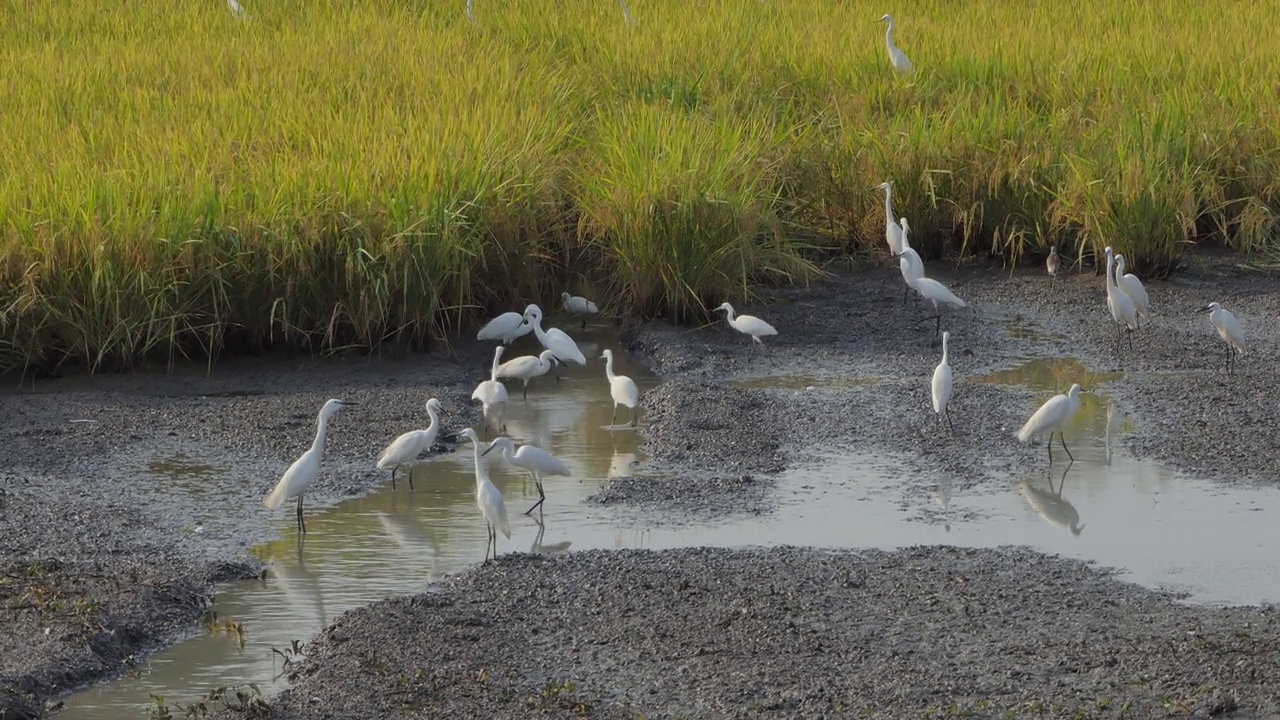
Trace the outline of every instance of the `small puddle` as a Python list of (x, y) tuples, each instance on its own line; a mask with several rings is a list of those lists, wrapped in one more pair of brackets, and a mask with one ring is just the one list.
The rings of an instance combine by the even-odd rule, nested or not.
[(731, 379), (727, 384), (739, 387), (758, 389), (777, 389), (794, 391), (848, 389), (869, 387), (891, 379), (887, 376), (847, 375), (794, 375)]
[[(677, 525), (651, 510), (583, 503), (610, 476), (644, 469), (639, 432), (605, 429), (612, 412), (597, 356), (612, 341), (601, 339), (583, 353), (593, 360), (587, 369), (573, 368), (564, 384), (542, 381), (531, 387), (528, 403), (511, 402), (507, 430), (521, 440), (534, 439), (567, 461), (575, 475), (544, 480), (547, 496), (543, 520), (521, 515), (538, 497), (533, 485), (498, 458), (487, 465), (510, 508), (513, 538), (499, 537), (499, 551), (560, 552), (587, 549), (795, 545), (834, 548), (896, 548), (920, 544), (990, 547), (1016, 544), (1121, 569), (1126, 580), (1186, 594), (1192, 602), (1242, 604), (1280, 601), (1280, 558), (1272, 550), (1280, 541), (1280, 492), (1195, 481), (1156, 464), (1136, 461), (1118, 450), (1117, 438), (1133, 428), (1101, 392), (1090, 392), (1066, 433), (1075, 464), (1037, 462), (1018, 475), (970, 488), (958, 487), (947, 477), (928, 478), (900, 471), (901, 458), (876, 454), (816, 456), (779, 477), (776, 511), (696, 525)], [(472, 450), (464, 443), (456, 453), (431, 457), (413, 470), (415, 490), (383, 488), (308, 517), (309, 535), (300, 542), (287, 515), (275, 517), (286, 536), (254, 550), (270, 568), (265, 579), (233, 584), (216, 596), (214, 629), (155, 655), (134, 675), (69, 697), (60, 718), (93, 719), (136, 717), (152, 704), (147, 695), (163, 696), (170, 704), (194, 702), (212, 688), (256, 683), (267, 696), (285, 688), (280, 653), (308, 640), (340, 614), (388, 596), (422, 592), (432, 582), (469, 568), (484, 557), (485, 527), (475, 507)], [(980, 379), (1061, 391), (1075, 381), (1091, 391), (1120, 375), (1087, 373), (1078, 362), (1037, 362)], [(653, 383), (620, 357), (622, 369), (648, 388)]]
[(1101, 385), (1119, 380), (1123, 377), (1122, 373), (1089, 372), (1080, 361), (1070, 358), (1063, 359), (1040, 359), (1030, 360), (1017, 368), (997, 371), (972, 378), (976, 382), (1005, 385), (1023, 385), (1036, 390), (1050, 391), (1056, 393), (1065, 393), (1073, 383), (1079, 383), (1083, 391), (1090, 392)]

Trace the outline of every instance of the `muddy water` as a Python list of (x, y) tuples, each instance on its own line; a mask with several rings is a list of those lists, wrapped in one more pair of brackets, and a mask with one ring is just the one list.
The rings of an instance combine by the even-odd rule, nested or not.
[[(558, 386), (546, 381), (531, 390), (528, 404), (513, 401), (508, 423), (511, 435), (537, 441), (566, 460), (574, 476), (546, 480), (546, 509), (541, 519), (520, 514), (538, 497), (533, 485), (495, 458), (487, 464), (511, 511), (513, 538), (499, 538), (499, 551), (560, 552), (591, 548), (772, 545), (785, 543), (821, 547), (898, 547), (920, 543), (983, 547), (1015, 544), (1117, 567), (1133, 582), (1186, 593), (1192, 602), (1249, 603), (1280, 601), (1279, 564), (1271, 550), (1280, 540), (1274, 517), (1280, 509), (1280, 493), (1201, 483), (1126, 456), (1116, 442), (1133, 427), (1106, 398), (1106, 384), (1119, 376), (1087, 374), (1079, 364), (1035, 361), (1019, 369), (978, 379), (984, 382), (1025, 384), (1048, 394), (1078, 381), (1089, 391), (1066, 435), (1077, 462), (1048, 464), (1047, 457), (1016, 476), (970, 488), (956, 486), (948, 477), (904, 477), (892, 457), (867, 454), (817, 456), (787, 472), (779, 484), (777, 509), (765, 515), (694, 525), (651, 512), (583, 504), (610, 475), (645, 470), (637, 433), (628, 428), (606, 429), (612, 411), (595, 363)], [(111, 718), (136, 715), (152, 693), (187, 703), (214, 687), (256, 682), (266, 694), (282, 689), (280, 651), (305, 640), (344, 611), (390, 595), (421, 592), (435, 580), (464, 569), (484, 557), (485, 527), (474, 505), (473, 456), (468, 444), (454, 454), (432, 457), (415, 469), (413, 491), (404, 482), (308, 518), (309, 535), (301, 542), (293, 533), (257, 550), (271, 568), (266, 579), (232, 586), (216, 598), (219, 621), (234, 620), (244, 633), (222, 626), (155, 656), (138, 675), (72, 696), (61, 718)], [(783, 387), (821, 385), (821, 379), (780, 379)]]

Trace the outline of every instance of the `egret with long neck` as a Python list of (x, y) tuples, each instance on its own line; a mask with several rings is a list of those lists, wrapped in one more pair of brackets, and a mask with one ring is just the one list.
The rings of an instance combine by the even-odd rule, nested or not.
[(296, 518), (298, 530), (302, 534), (307, 533), (303, 513), (303, 496), (318, 475), (323, 455), (329, 422), (333, 415), (344, 407), (355, 404), (336, 399), (330, 399), (323, 406), (318, 416), (316, 435), (310, 448), (291, 464), (273, 490), (264, 500), (264, 506), (274, 510), (287, 500), (297, 497)]

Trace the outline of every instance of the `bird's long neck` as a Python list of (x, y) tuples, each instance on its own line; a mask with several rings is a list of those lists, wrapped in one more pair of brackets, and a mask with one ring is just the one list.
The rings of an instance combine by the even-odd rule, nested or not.
[(726, 309), (726, 315), (728, 323), (733, 323), (735, 319), (735, 312), (731, 306)]
[(317, 431), (315, 438), (312, 445), (312, 451), (322, 453), (323, 451), (327, 435), (327, 428), (329, 417), (322, 413), (319, 417)]
[(491, 366), (491, 380), (497, 380), (498, 372), (500, 364), (501, 348), (495, 352)]
[(1108, 254), (1107, 258), (1106, 275), (1107, 275), (1106, 280), (1108, 289), (1115, 287), (1115, 282), (1113, 273), (1114, 265), (1114, 256)]
[(477, 485), (478, 490), (488, 478), (483, 459), (483, 453), (480, 443), (473, 443), (474, 449), (475, 472)]
[(515, 452), (512, 445), (504, 443), (502, 450), (503, 457), (508, 463), (515, 464)]
[(942, 346), (943, 352), (942, 361), (944, 364), (948, 363), (948, 340), (945, 336), (943, 339)]
[(430, 420), (427, 430), (429, 432), (438, 430), (439, 422), (439, 417), (437, 412), (434, 407), (428, 407), (427, 410)]
[(1119, 257), (1121, 258), (1117, 258), (1115, 268), (1114, 277), (1117, 278), (1124, 276), (1125, 272), (1125, 261), (1123, 257)]
[(889, 20), (886, 32), (886, 43), (888, 48), (895, 49), (894, 38), (895, 25), (893, 20)]
[[(891, 186), (885, 186), (885, 200), (886, 226), (893, 226), (894, 220), (891, 198)], [(889, 31), (892, 32), (892, 25)]]
[(613, 361), (612, 356), (606, 356), (606, 374), (607, 378), (611, 381), (615, 378), (615, 374), (613, 368)]

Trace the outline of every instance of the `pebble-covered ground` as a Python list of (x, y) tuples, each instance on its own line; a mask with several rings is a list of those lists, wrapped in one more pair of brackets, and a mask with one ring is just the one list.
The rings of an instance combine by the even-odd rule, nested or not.
[[(880, 716), (942, 714), (1139, 717), (1238, 711), (1242, 717), (1270, 716), (1264, 692), (1275, 659), (1270, 611), (1194, 609), (1113, 580), (1101, 571), (1024, 552), (924, 548), (894, 553), (831, 554), (800, 550), (574, 553), (552, 560), (514, 555), (462, 577), (438, 593), (384, 603), (340, 618), (312, 649), (297, 691), (276, 703), (286, 717), (509, 716), (585, 714), (608, 717)], [(1022, 446), (1011, 436), (1047, 393), (972, 379), (1035, 358), (1077, 358), (1089, 373), (1124, 372), (1105, 388), (1139, 429), (1125, 440), (1131, 451), (1219, 481), (1274, 483), (1280, 282), (1207, 263), (1173, 282), (1148, 282), (1153, 311), (1132, 352), (1116, 352), (1100, 274), (1072, 275), (1050, 287), (1042, 275), (983, 269), (934, 270), (971, 308), (944, 312), (956, 382), (953, 433), (934, 431), (927, 382), (939, 357), (930, 307), (902, 303), (901, 279), (889, 268), (841, 275), (821, 284), (766, 293), (737, 309), (765, 317), (780, 329), (761, 350), (720, 323), (693, 331), (652, 322), (628, 332), (630, 348), (667, 381), (643, 398), (649, 456), (663, 479), (619, 478), (593, 501), (644, 504), (691, 514), (767, 510), (775, 473), (816, 447), (848, 445), (896, 455), (905, 474), (941, 471), (972, 485), (1044, 459), (1043, 442)], [(451, 357), (226, 362), (213, 369), (48, 381), (0, 396), (0, 601), (8, 610), (0, 640), (0, 717), (29, 717), (47, 699), (78, 684), (125, 671), (133, 656), (196, 628), (213, 583), (258, 571), (244, 552), (292, 522), (290, 513), (265, 511), (260, 501), (314, 433), (315, 413), (328, 396), (362, 403), (335, 418), (323, 476), (306, 503), (318, 508), (386, 480), (369, 461), (386, 442), (385, 428), (423, 420), (422, 402), (436, 394), (451, 413), (445, 429), (477, 420), (469, 391), (487, 373), (489, 348), (467, 345)], [(1198, 307), (1219, 300), (1243, 322), (1250, 347), (1233, 377), (1219, 371), (1223, 348)], [(401, 694), (388, 692), (386, 673), (406, 674)], [(772, 374), (789, 377), (786, 389), (754, 381)], [(145, 471), (155, 458), (167, 458), (165, 472)], [(883, 601), (866, 588), (892, 589)]]

